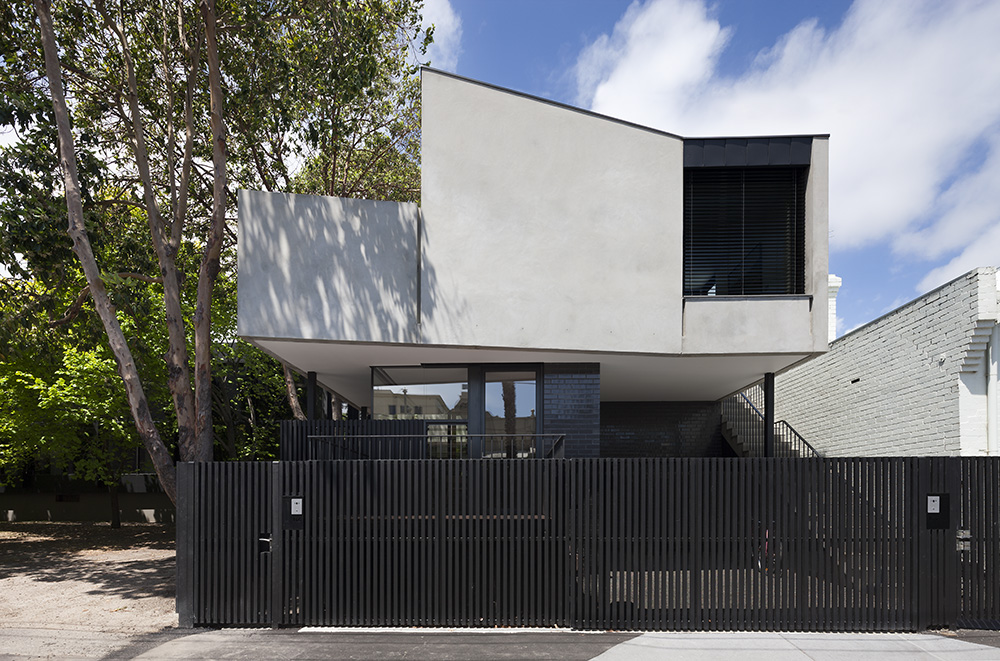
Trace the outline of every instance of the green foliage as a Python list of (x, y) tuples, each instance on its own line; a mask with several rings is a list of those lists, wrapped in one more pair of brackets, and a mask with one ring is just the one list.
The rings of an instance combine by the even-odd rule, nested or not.
[[(98, 4), (69, 0), (53, 7), (83, 193), (85, 220), (96, 258), (134, 358), (159, 432), (173, 450), (177, 429), (164, 360), (168, 345), (160, 267), (151, 241), (149, 219), (135, 159), (124, 76), (126, 54), (108, 20), (119, 23), (136, 70), (139, 112), (149, 150), (150, 172), (168, 233), (177, 222), (183, 230), (176, 254), (184, 318), (193, 318), (199, 269), (212, 205), (211, 151), (203, 27), (196, 2), (116, 0)], [(419, 200), (419, 83), (413, 57), (425, 50), (431, 35), (421, 30), (419, 0), (217, 0), (230, 192), (237, 187), (394, 200)], [(9, 482), (39, 458), (68, 466), (87, 479), (111, 481), (137, 441), (116, 367), (66, 232), (66, 208), (58, 156), (58, 142), (32, 3), (0, 3), (0, 131), (15, 132), (16, 141), (0, 149), (0, 479)], [(220, 273), (213, 292), (212, 325), (213, 414), (217, 458), (268, 459), (275, 457), (278, 420), (291, 418), (280, 364), (236, 336), (235, 208), (232, 202)], [(181, 175), (190, 106), (191, 176), (184, 188)], [(191, 348), (193, 331), (189, 320), (184, 327)]]
[(0, 388), (4, 393), (0, 401), (0, 444), (4, 455), (2, 481), (11, 482), (35, 457), (43, 457), (63, 468), (71, 468), (78, 478), (113, 485), (126, 469), (138, 442), (123, 388), (113, 360), (99, 351), (88, 351), (67, 347), (60, 367), (49, 374), (37, 366), (7, 362), (0, 364)]
[(421, 30), (420, 3), (409, 0), (371, 0), (364, 2), (298, 1), (291, 13), (283, 3), (241, 3), (232, 10), (231, 19), (236, 27), (224, 45), (224, 57), (238, 66), (230, 67), (226, 82), (232, 175), (242, 187), (387, 200), (413, 200), (419, 198), (419, 83), (413, 57), (425, 52), (432, 34)]

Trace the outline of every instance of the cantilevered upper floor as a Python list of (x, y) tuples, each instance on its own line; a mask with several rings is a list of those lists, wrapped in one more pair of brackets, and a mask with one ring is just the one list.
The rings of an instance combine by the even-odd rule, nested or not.
[(600, 363), (602, 400), (615, 401), (714, 400), (827, 348), (828, 139), (825, 135), (739, 138), (685, 138), (426, 68), (422, 73), (422, 205), (241, 191), (239, 201), (239, 334), (302, 371), (316, 371), (322, 385), (363, 404), (370, 395), (372, 365), (577, 362)]

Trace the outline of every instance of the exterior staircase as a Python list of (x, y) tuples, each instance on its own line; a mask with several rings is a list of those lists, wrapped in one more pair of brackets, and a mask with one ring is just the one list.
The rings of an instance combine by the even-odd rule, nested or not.
[[(721, 428), (723, 436), (739, 457), (764, 457), (764, 396), (763, 389), (759, 384), (721, 400)], [(782, 420), (774, 422), (774, 456), (790, 458), (822, 457), (787, 421)]]

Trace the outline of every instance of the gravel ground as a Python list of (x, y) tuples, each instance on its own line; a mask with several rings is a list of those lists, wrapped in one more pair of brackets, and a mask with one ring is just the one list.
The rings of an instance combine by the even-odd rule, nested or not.
[(101, 658), (138, 637), (171, 632), (178, 624), (174, 610), (175, 576), (174, 528), (159, 524), (126, 524), (114, 531), (107, 524), (39, 523), (0, 523), (0, 658)]

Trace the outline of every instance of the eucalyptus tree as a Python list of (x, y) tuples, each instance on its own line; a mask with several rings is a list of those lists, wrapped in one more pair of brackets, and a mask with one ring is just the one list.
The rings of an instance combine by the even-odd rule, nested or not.
[[(276, 190), (296, 190), (411, 200), (415, 196), (419, 158), (413, 54), (426, 46), (431, 34), (420, 31), (419, 4), (406, 0), (263, 0), (259, 2), (159, 0), (68, 0), (52, 8), (48, 0), (34, 0), (34, 15), (22, 0), (1, 8), (8, 30), (1, 37), (0, 81), (8, 103), (0, 108), (0, 124), (47, 125), (49, 143), (56, 145), (65, 195), (36, 204), (37, 218), (50, 229), (56, 209), (68, 216), (69, 245), (52, 242), (53, 250), (73, 250), (87, 281), (62, 318), (71, 319), (88, 297), (96, 309), (121, 376), (139, 437), (150, 454), (168, 494), (175, 498), (173, 455), (155, 423), (141, 378), (110, 291), (126, 280), (144, 281), (162, 291), (166, 388), (171, 396), (180, 460), (206, 460), (213, 453), (213, 351), (212, 308), (218, 301), (217, 279), (233, 274), (233, 184)], [(156, 256), (142, 271), (96, 261), (93, 243), (104, 228), (88, 221), (95, 206), (142, 215), (147, 227), (147, 251)], [(10, 251), (0, 257), (14, 265), (25, 257)]]
[[(433, 28), (421, 28), (420, 3), (412, 0), (377, 0), (329, 5), (321, 0), (306, 0), (293, 5), (247, 5), (231, 19), (242, 27), (224, 44), (225, 54), (243, 63), (229, 75), (229, 125), (234, 177), (243, 188), (384, 200), (419, 201), (420, 98), (417, 65), (432, 40)], [(283, 366), (288, 403), (295, 418), (305, 419), (290, 368)], [(276, 20), (279, 15), (293, 20)]]

